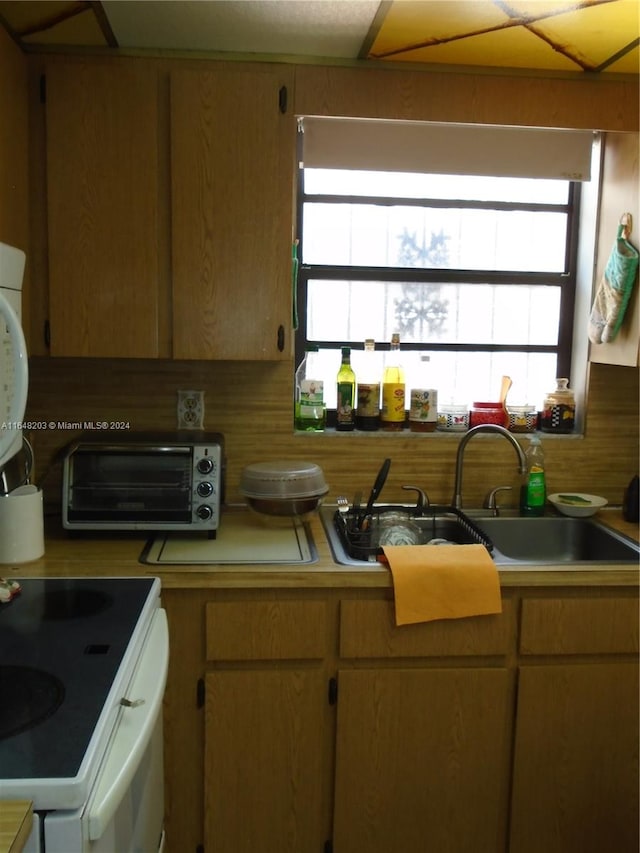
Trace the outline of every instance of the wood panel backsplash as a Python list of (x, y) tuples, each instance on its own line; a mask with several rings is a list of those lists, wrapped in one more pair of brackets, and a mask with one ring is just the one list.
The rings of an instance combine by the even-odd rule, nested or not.
[[(433, 502), (448, 502), (452, 494), (458, 437), (444, 434), (413, 434), (353, 433), (295, 434), (292, 425), (293, 370), (288, 363), (201, 362), (32, 358), (27, 420), (54, 424), (30, 433), (36, 456), (36, 479), (43, 479), (46, 504), (52, 508), (60, 504), (60, 450), (79, 433), (83, 422), (126, 421), (132, 431), (175, 429), (178, 389), (200, 389), (205, 391), (205, 428), (225, 434), (227, 462), (227, 501), (241, 501), (238, 486), (243, 465), (262, 460), (293, 459), (314, 461), (322, 466), (330, 488), (329, 501), (342, 493), (352, 496), (357, 488), (367, 494), (380, 465), (387, 456), (393, 460), (383, 500), (407, 499), (400, 486), (412, 483), (426, 490)], [(639, 468), (639, 438), (638, 369), (595, 364), (590, 369), (585, 436), (543, 436), (549, 491), (570, 490), (604, 495), (612, 504), (620, 504), (626, 484)], [(490, 487), (516, 483), (516, 462), (513, 450), (504, 440), (483, 434), (467, 445), (462, 498), (466, 506), (479, 505)]]

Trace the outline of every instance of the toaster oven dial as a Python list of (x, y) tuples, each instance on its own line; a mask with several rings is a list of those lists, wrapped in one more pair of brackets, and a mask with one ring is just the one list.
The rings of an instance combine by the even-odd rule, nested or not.
[(197, 469), (199, 473), (204, 474), (208, 474), (213, 470), (214, 464), (212, 459), (208, 457), (202, 457), (197, 463)]
[(199, 518), (204, 521), (208, 520), (212, 517), (213, 513), (212, 508), (208, 505), (204, 504), (197, 507), (196, 513)]
[(211, 495), (214, 491), (213, 486), (210, 482), (206, 481), (202, 481), (197, 486), (197, 492), (200, 497), (207, 497)]

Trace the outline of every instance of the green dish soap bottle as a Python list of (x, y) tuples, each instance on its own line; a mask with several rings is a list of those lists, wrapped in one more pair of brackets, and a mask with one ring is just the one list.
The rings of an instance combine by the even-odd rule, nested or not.
[(527, 465), (527, 471), (520, 492), (520, 516), (540, 517), (544, 515), (546, 496), (546, 489), (544, 455), (540, 438), (534, 434), (530, 441), (530, 445), (525, 454)]

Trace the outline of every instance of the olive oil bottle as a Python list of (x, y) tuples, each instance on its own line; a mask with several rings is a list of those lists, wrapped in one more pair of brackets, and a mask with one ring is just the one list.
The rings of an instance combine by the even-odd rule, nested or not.
[(344, 346), (341, 351), (341, 364), (337, 376), (337, 407), (336, 430), (341, 431), (352, 431), (355, 427), (355, 403), (356, 381), (355, 373), (351, 365), (350, 359), (351, 349)]
[(388, 431), (399, 431), (405, 428), (405, 373), (401, 362), (400, 345), (400, 337), (398, 333), (393, 333), (390, 348), (386, 361), (383, 373), (382, 394), (381, 429)]

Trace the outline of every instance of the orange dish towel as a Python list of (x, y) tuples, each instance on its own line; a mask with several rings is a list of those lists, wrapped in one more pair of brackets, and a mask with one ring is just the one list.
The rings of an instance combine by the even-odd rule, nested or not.
[(396, 624), (401, 625), (440, 619), (452, 619), (480, 615), (494, 614), (502, 612), (499, 578), (495, 565), (484, 545), (431, 545), (383, 546), (393, 578), (395, 602)]

